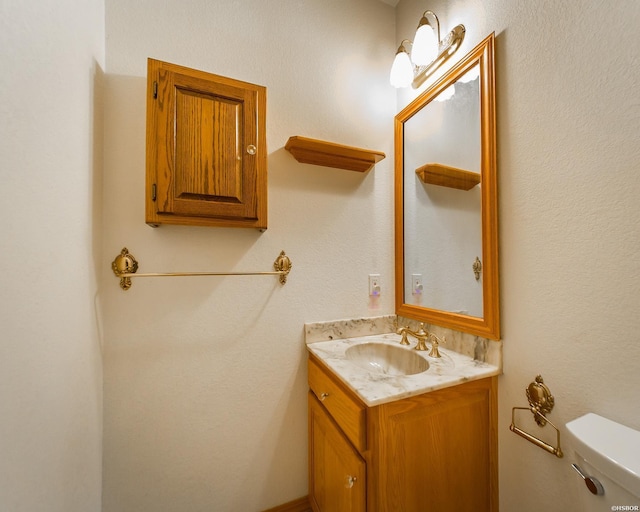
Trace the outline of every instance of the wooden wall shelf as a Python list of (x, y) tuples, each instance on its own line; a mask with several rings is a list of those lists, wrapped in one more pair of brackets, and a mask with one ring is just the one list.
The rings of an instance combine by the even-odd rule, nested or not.
[(366, 172), (375, 164), (385, 158), (386, 155), (382, 152), (342, 145), (330, 142), (298, 136), (292, 136), (288, 140), (284, 148), (291, 153), (298, 162), (329, 167), (361, 172)]
[(481, 174), (436, 163), (429, 163), (416, 169), (416, 173), (423, 182), (430, 184), (465, 190), (470, 190), (481, 182)]

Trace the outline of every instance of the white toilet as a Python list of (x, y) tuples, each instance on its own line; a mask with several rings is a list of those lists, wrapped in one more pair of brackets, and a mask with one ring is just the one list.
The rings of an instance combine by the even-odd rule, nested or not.
[(640, 432), (592, 413), (589, 413), (566, 424), (569, 434), (573, 467), (580, 497), (580, 510), (585, 512), (622, 511), (640, 511)]

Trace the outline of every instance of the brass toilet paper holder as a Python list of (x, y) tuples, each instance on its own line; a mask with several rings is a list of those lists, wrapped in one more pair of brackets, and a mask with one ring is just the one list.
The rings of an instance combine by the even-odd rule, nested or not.
[[(555, 404), (555, 400), (549, 389), (544, 383), (542, 376), (538, 375), (533, 382), (530, 383), (526, 390), (526, 395), (529, 402), (529, 407), (512, 407), (512, 421), (510, 426), (510, 430), (531, 442), (537, 446), (554, 455), (561, 459), (564, 456), (560, 446), (560, 431), (551, 421), (547, 419), (546, 414), (550, 413)], [(540, 427), (544, 427), (547, 423), (555, 429), (557, 437), (557, 446), (551, 445), (516, 426), (515, 422), (516, 410), (528, 410), (533, 413), (535, 421)]]

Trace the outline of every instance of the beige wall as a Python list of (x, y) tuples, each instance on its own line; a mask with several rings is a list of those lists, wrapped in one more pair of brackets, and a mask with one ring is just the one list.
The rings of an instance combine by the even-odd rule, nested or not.
[(0, 267), (3, 273), (0, 283), (0, 510), (10, 512), (98, 512), (101, 508), (102, 368), (95, 301), (101, 258), (101, 225), (102, 105), (101, 79), (104, 66), (104, 2), (100, 0), (45, 1), (35, 2), (3, 1), (0, 5), (0, 179), (3, 188), (0, 203)]
[[(504, 354), (504, 374), (500, 380), (500, 482), (501, 508), (504, 512), (572, 509), (578, 498), (572, 485), (577, 477), (569, 466), (571, 451), (565, 437), (566, 458), (559, 460), (508, 431), (512, 406), (527, 405), (524, 389), (539, 372), (557, 399), (550, 419), (559, 426), (589, 411), (640, 429), (640, 402), (636, 394), (640, 384), (640, 345), (638, 338), (638, 312), (640, 308), (639, 172), (640, 70), (635, 32), (640, 18), (640, 4), (634, 0), (626, 0), (604, 8), (600, 2), (514, 2), (510, 0), (468, 0), (432, 1), (426, 6), (438, 14), (445, 31), (462, 22), (467, 29), (462, 56), (493, 30), (496, 36), (501, 281)], [(397, 38), (411, 37), (425, 4), (421, 1), (401, 0), (397, 9), (398, 21)], [(554, 441), (553, 432), (538, 430), (537, 434)]]
[[(392, 149), (395, 91), (388, 86), (388, 63), (394, 51), (395, 10), (382, 2), (307, 0), (213, 2), (206, 0), (167, 2), (109, 0), (107, 4), (107, 103), (106, 107), (104, 284), (101, 294), (105, 304), (105, 373), (104, 512), (163, 511), (259, 511), (307, 494), (306, 354), (303, 345), (303, 322), (393, 313), (392, 176)], [(143, 224), (146, 60), (148, 56), (264, 85), (268, 88), (267, 129), (269, 179), (269, 229), (261, 234), (254, 230), (165, 226), (153, 229)], [(247, 277), (134, 280), (132, 290), (121, 292), (108, 266), (124, 245), (139, 259), (141, 271), (200, 270), (268, 270), (282, 248), (293, 260), (293, 269), (284, 288), (272, 277)], [(293, 134), (385, 151), (389, 156), (367, 174), (300, 164), (282, 147)], [(379, 304), (369, 304), (368, 273), (381, 273), (384, 290)]]

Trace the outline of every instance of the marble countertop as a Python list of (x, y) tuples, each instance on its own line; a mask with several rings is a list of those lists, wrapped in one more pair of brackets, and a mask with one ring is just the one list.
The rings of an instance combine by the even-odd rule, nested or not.
[[(307, 343), (308, 350), (316, 356), (349, 388), (356, 393), (367, 406), (374, 406), (471, 381), (501, 374), (501, 367), (474, 359), (466, 355), (440, 347), (441, 358), (429, 357), (428, 352), (416, 351), (412, 348), (416, 343), (413, 339), (410, 347), (406, 348), (399, 345), (400, 335), (393, 334), (379, 334)], [(371, 342), (397, 345), (418, 354), (429, 362), (429, 370), (418, 374), (397, 376), (368, 371), (346, 358), (345, 353), (350, 346)]]

